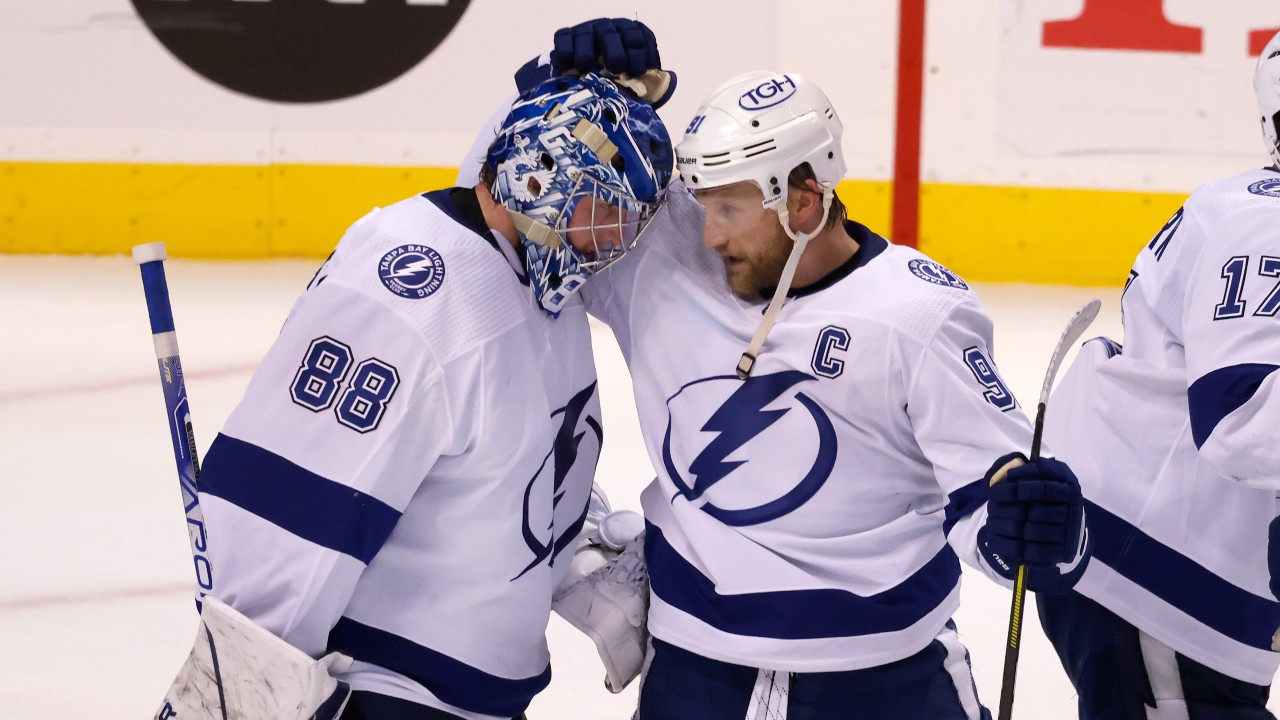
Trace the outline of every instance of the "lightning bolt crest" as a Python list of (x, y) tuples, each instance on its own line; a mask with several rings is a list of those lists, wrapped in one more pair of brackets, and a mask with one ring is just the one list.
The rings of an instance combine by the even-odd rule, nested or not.
[(803, 372), (792, 370), (769, 375), (749, 377), (716, 411), (702, 427), (702, 431), (719, 433), (694, 460), (688, 468), (695, 480), (687, 499), (695, 500), (746, 461), (726, 461), (727, 457), (779, 420), (791, 409), (763, 410), (796, 383), (814, 379)]
[(405, 265), (391, 274), (390, 277), (396, 278), (409, 277), (422, 272), (429, 272), (435, 270), (431, 259), (423, 258), (423, 259), (412, 262)]

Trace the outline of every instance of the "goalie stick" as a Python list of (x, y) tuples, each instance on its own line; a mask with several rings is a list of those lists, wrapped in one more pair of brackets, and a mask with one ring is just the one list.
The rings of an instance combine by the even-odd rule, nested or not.
[(212, 588), (212, 573), (209, 559), (206, 527), (197, 492), (199, 465), (163, 263), (167, 256), (163, 242), (134, 246), (133, 257), (140, 269), (163, 391), (197, 581), (196, 604), (202, 615), (195, 646), (153, 717), (157, 720), (175, 720), (188, 717), (253, 718), (305, 718), (309, 720), (333, 720), (341, 715), (350, 697), (350, 685), (331, 676), (348, 670), (352, 659), (336, 652), (316, 661), (211, 596), (205, 601), (205, 596)]
[(167, 255), (164, 242), (154, 242), (133, 247), (132, 254), (140, 269), (167, 415), (197, 581), (196, 600), (198, 607), (206, 593), (212, 589), (212, 571), (209, 563), (206, 528), (197, 493), (199, 467), (193, 430), (177, 342), (164, 267)]
[[(1092, 299), (1076, 312), (1062, 333), (1050, 359), (1039, 397), (1029, 460), (1033, 462), (1039, 459), (1047, 404), (1057, 372), (1066, 354), (1097, 316), (1101, 305), (1100, 300)], [(1026, 592), (1026, 565), (1019, 565), (1016, 577), (1008, 627), (1006, 649), (998, 718), (1002, 720), (1011, 720), (1017, 667), (1020, 650), (1020, 640)]]

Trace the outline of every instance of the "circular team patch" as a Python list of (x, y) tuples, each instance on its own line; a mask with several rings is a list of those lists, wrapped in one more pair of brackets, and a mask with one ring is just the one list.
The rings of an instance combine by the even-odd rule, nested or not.
[(956, 274), (938, 263), (930, 260), (916, 258), (907, 263), (910, 271), (919, 278), (933, 284), (964, 290), (968, 290), (968, 285)]
[(378, 274), (385, 287), (396, 295), (409, 299), (420, 299), (432, 295), (442, 286), (445, 276), (445, 265), (442, 257), (436, 250), (424, 245), (411, 244), (398, 247), (384, 255), (378, 263)]
[(1248, 186), (1248, 191), (1253, 194), (1270, 197), (1280, 197), (1280, 179), (1268, 179), (1256, 182)]

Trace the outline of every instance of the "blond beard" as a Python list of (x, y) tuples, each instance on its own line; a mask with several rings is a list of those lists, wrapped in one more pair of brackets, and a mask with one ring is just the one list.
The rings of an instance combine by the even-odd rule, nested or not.
[(764, 290), (777, 287), (783, 270), (795, 243), (780, 228), (772, 243), (761, 252), (753, 256), (745, 257), (744, 262), (735, 272), (725, 265), (725, 279), (731, 290), (740, 297), (750, 300), (759, 300)]

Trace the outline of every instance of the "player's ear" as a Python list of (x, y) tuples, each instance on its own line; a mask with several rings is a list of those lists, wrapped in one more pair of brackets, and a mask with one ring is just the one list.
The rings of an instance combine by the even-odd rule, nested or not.
[(793, 186), (788, 194), (788, 210), (795, 226), (803, 232), (811, 232), (815, 223), (819, 221), (822, 213), (822, 189), (814, 179), (805, 179), (801, 187)]

